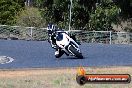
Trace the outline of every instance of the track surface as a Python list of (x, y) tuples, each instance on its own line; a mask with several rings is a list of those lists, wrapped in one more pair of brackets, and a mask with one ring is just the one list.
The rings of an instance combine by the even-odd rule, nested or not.
[(77, 59), (73, 57), (68, 57), (65, 55), (63, 55), (58, 61), (54, 56), (54, 48), (53, 50), (47, 41), (32, 41), (14, 40), (0, 40), (0, 56), (8, 56), (14, 58), (14, 60), (12, 63), (4, 64), (0, 64), (0, 68), (2, 69), (17, 68), (40, 68), (44, 67), (46, 68), (63, 67), (67, 67), (86, 66), (132, 66), (132, 45), (116, 45), (98, 44), (91, 44), (83, 43), (80, 47), (84, 57), (84, 59)]

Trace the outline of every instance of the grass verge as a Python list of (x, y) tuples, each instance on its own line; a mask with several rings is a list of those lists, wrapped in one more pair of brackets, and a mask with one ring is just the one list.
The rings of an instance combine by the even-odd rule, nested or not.
[[(77, 71), (77, 68), (59, 68), (55, 69), (16, 69), (12, 70), (8, 69), (3, 70), (2, 68), (0, 71), (0, 88), (132, 88), (132, 83), (128, 84), (86, 84), (83, 86), (81, 86), (77, 84), (75, 79)], [(124, 66), (125, 67), (121, 66), (123, 67), (85, 67), (86, 70), (88, 74), (128, 74), (132, 75), (132, 67)]]

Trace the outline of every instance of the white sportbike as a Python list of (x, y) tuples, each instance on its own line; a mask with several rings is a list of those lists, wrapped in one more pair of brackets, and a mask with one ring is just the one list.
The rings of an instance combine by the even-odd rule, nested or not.
[(80, 59), (83, 59), (83, 56), (79, 48), (79, 44), (78, 44), (71, 38), (69, 36), (67, 33), (68, 32), (62, 31), (56, 31), (56, 43), (59, 48), (61, 48), (61, 50), (65, 52), (66, 55), (74, 56)]

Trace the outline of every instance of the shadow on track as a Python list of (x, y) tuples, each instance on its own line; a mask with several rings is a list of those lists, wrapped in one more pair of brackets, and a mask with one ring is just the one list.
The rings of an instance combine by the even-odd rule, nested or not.
[[(72, 56), (74, 57), (70, 56), (69, 57), (65, 57), (59, 58), (57, 59), (70, 59), (68, 60), (72, 59), (70, 60), (77, 59), (81, 59), (76, 57)], [(82, 58), (85, 59), (85, 57)]]

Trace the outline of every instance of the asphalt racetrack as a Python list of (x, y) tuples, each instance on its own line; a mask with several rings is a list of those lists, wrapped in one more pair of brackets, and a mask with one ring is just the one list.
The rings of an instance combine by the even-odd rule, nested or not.
[(84, 43), (80, 45), (80, 48), (83, 54), (84, 58), (85, 59), (78, 59), (74, 57), (63, 55), (60, 59), (56, 59), (54, 55), (54, 52), (55, 50), (51, 48), (50, 44), (46, 41), (33, 41), (15, 40), (0, 40), (0, 56), (6, 56), (10, 57), (14, 59), (15, 60), (10, 63), (0, 64), (0, 69), (4, 69), (21, 68), (45, 68), (64, 67), (69, 67), (88, 66), (132, 66), (132, 45), (118, 45), (100, 44), (92, 44)]

